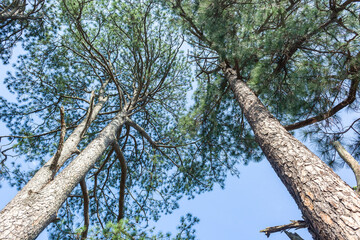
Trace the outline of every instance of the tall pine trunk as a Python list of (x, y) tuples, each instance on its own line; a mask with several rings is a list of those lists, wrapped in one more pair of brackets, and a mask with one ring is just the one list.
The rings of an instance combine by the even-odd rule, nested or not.
[(238, 79), (235, 70), (223, 64), (222, 69), (231, 87), (236, 99), (240, 105), (247, 120), (253, 129), (256, 140), (273, 168), (296, 202), (302, 213), (304, 220), (308, 223), (308, 228), (314, 239), (325, 240), (345, 240), (360, 239), (360, 199), (350, 187), (321, 160), (305, 146), (288, 132), (280, 123), (267, 109), (245, 83)]
[(120, 112), (76, 158), (62, 171), (51, 181), (42, 188), (35, 191), (29, 190), (25, 192), (23, 191), (16, 196), (12, 200), (0, 213), (0, 239), (15, 240), (35, 239), (41, 233), (45, 227), (55, 219), (57, 212), (70, 193), (103, 154), (107, 147), (116, 141), (116, 133), (120, 130), (121, 126), (125, 123), (127, 115), (125, 112)]

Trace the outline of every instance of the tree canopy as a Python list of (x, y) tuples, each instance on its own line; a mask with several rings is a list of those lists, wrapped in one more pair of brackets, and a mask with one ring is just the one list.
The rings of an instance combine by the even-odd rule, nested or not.
[[(93, 227), (105, 228), (106, 223), (110, 221), (117, 222), (125, 216), (133, 224), (159, 218), (161, 212), (168, 212), (177, 207), (177, 201), (184, 193), (190, 195), (211, 188), (211, 178), (205, 173), (197, 174), (196, 164), (190, 152), (180, 157), (182, 151), (179, 146), (188, 144), (187, 139), (183, 138), (178, 126), (178, 120), (184, 112), (186, 95), (191, 83), (188, 64), (180, 49), (183, 43), (180, 29), (170, 22), (170, 16), (152, 1), (99, 2), (64, 1), (52, 7), (53, 19), (48, 19), (47, 24), (43, 26), (44, 35), (28, 39), (24, 43), (27, 53), (19, 57), (16, 73), (8, 77), (5, 81), (10, 92), (18, 95), (18, 103), (13, 103), (1, 98), (1, 119), (5, 122), (12, 133), (8, 140), (17, 140), (12, 150), (24, 157), (25, 162), (35, 163), (38, 167), (29, 171), (22, 164), (14, 163), (13, 168), (5, 163), (3, 174), (11, 183), (20, 189), (27, 183), (37, 169), (44, 164), (47, 158), (58, 151), (59, 139), (62, 131), (60, 118), (64, 118), (66, 133), (65, 139), (70, 137), (85, 120), (87, 126), (82, 130), (77, 150), (82, 151), (109, 122), (124, 108), (132, 110), (129, 121), (117, 134), (120, 147), (126, 162), (126, 166), (116, 157), (114, 148), (106, 150), (87, 176), (84, 186), (78, 186), (72, 193), (59, 213), (60, 222), (52, 227), (53, 238), (73, 238), (83, 219), (79, 220), (79, 212), (86, 211)], [(59, 167), (65, 166), (76, 156), (72, 153)], [(59, 112), (60, 107), (64, 109), (63, 117)], [(126, 171), (126, 184), (122, 178)], [(191, 172), (185, 169), (195, 167)], [(199, 185), (200, 180), (206, 182)], [(196, 182), (193, 173), (197, 175)], [(5, 159), (7, 153), (3, 152)]]
[[(241, 112), (238, 108), (233, 113), (234, 103), (224, 106), (228, 98), (231, 102), (232, 95), (226, 82), (215, 73), (219, 72), (218, 62), (224, 60), (233, 65), (241, 79), (246, 82), (281, 123), (289, 130), (293, 130), (313, 125), (305, 130), (305, 137), (311, 136), (312, 142), (318, 142), (319, 149), (330, 164), (334, 161), (334, 151), (330, 143), (338, 138), (344, 137), (346, 130), (339, 117), (339, 111), (345, 108), (352, 112), (357, 112), (357, 92), (359, 84), (358, 66), (359, 56), (358, 20), (359, 6), (355, 1), (266, 1), (196, 1), (170, 1), (166, 3), (173, 9), (179, 20), (183, 22), (188, 42), (193, 46), (192, 58), (197, 65), (197, 77), (202, 79), (195, 98), (194, 115), (205, 114), (203, 125), (211, 124), (215, 129), (220, 127), (220, 131), (212, 131), (211, 138), (223, 139), (226, 131), (239, 141), (220, 141), (225, 144), (232, 142), (243, 142), (252, 131), (246, 131), (246, 123), (242, 122)], [(227, 124), (222, 121), (226, 115), (228, 124), (235, 120), (237, 126), (241, 126), (241, 139), (238, 138), (239, 134), (234, 126), (224, 129)], [(355, 121), (353, 126), (355, 135), (359, 126)], [(357, 155), (357, 148), (351, 141), (350, 145)], [(205, 108), (211, 104), (219, 107)], [(251, 153), (256, 160), (259, 155)], [(237, 146), (241, 153), (244, 150)], [(212, 129), (208, 125), (205, 129)], [(245, 149), (254, 149), (247, 146)]]

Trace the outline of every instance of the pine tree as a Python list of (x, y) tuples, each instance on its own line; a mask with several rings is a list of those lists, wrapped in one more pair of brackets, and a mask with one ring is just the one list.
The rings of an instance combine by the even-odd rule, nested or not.
[[(227, 153), (226, 161), (235, 162), (241, 155), (259, 160), (259, 149), (247, 148), (251, 141), (256, 142), (292, 196), (302, 212), (305, 221), (314, 239), (358, 239), (360, 235), (359, 199), (351, 188), (340, 179), (329, 167), (289, 133), (285, 129), (292, 130), (325, 120), (329, 120), (345, 107), (350, 108), (356, 97), (359, 80), (357, 49), (359, 45), (358, 32), (358, 15), (360, 7), (356, 1), (235, 1), (228, 0), (190, 1), (174, 0), (168, 3), (187, 31), (188, 41), (193, 47), (193, 57), (201, 77), (193, 111), (187, 118), (189, 130), (193, 130), (192, 135), (200, 134), (205, 139), (202, 141), (203, 149), (211, 150), (204, 155), (220, 156)], [(229, 88), (241, 109), (230, 102), (231, 96)], [(201, 131), (196, 131), (194, 126), (203, 126)], [(253, 132), (253, 137), (249, 136), (249, 127)], [(236, 149), (247, 150), (247, 154)], [(204, 107), (213, 104), (211, 108)]]
[[(110, 238), (115, 237), (106, 231), (118, 232), (120, 238), (137, 226), (137, 223), (159, 218), (161, 212), (170, 212), (178, 206), (177, 201), (185, 194), (191, 196), (195, 193), (210, 189), (205, 175), (195, 177), (196, 171), (186, 171), (194, 165), (190, 153), (184, 156), (179, 146), (188, 145), (178, 128), (178, 119), (184, 110), (186, 94), (190, 86), (188, 65), (180, 51), (182, 45), (181, 32), (170, 20), (170, 15), (152, 1), (92, 1), (72, 1), (68, 0), (53, 6), (48, 13), (49, 18), (43, 28), (44, 34), (26, 39), (24, 46), (27, 53), (19, 58), (16, 74), (10, 75), (5, 81), (9, 90), (17, 95), (19, 103), (13, 103), (1, 98), (1, 120), (5, 122), (11, 131), (10, 140), (17, 139), (12, 151), (25, 157), (25, 163), (13, 168), (4, 154), (1, 166), (9, 169), (2, 174), (21, 190), (16, 196), (0, 213), (0, 239), (33, 239), (48, 225), (53, 222), (51, 229), (51, 237), (65, 239), (95, 237), (103, 234)], [(189, 227), (197, 221), (189, 216), (181, 222), (179, 237), (186, 234), (191, 239), (192, 231)], [(28, 170), (29, 165), (38, 167)], [(206, 182), (199, 186), (199, 181)]]

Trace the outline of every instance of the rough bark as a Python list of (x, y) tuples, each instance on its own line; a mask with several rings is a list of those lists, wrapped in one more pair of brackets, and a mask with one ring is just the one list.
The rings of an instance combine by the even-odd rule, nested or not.
[(252, 91), (248, 88), (246, 84), (237, 78), (235, 70), (222, 63), (222, 69), (226, 77), (230, 84), (235, 96), (243, 111), (246, 118), (253, 130), (257, 142), (275, 171), (295, 201), (302, 212), (303, 216), (309, 227), (309, 231), (315, 239), (326, 240), (339, 240), (360, 239), (360, 199), (351, 188), (322, 161), (304, 145), (289, 133), (271, 113), (266, 108)]
[(347, 163), (354, 173), (356, 178), (357, 185), (357, 189), (356, 190), (359, 195), (360, 193), (360, 166), (359, 162), (354, 159), (350, 153), (346, 151), (344, 147), (341, 145), (339, 141), (336, 141), (332, 143), (336, 150), (339, 154), (342, 159)]
[(10, 240), (15, 239), (19, 239), (23, 240), (36, 238), (49, 223), (55, 219), (58, 210), (76, 185), (84, 178), (86, 174), (101, 156), (108, 146), (112, 144), (116, 139), (116, 134), (124, 123), (127, 116), (127, 112), (120, 112), (99, 134), (72, 162), (51, 181), (47, 183), (44, 187), (35, 191), (30, 189), (20, 195), (15, 197), (0, 213), (0, 239), (5, 239)]

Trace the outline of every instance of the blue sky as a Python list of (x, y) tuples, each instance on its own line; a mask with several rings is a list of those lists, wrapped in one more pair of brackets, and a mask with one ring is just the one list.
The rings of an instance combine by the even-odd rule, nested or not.
[[(228, 177), (224, 190), (217, 187), (214, 191), (197, 196), (194, 200), (188, 200), (184, 199), (180, 201), (180, 209), (177, 209), (173, 214), (163, 216), (155, 225), (157, 229), (166, 232), (176, 232), (176, 226), (178, 225), (180, 217), (189, 212), (200, 219), (200, 223), (195, 226), (198, 239), (204, 240), (221, 239), (231, 239), (258, 240), (266, 239), (273, 240), (288, 240), (288, 237), (283, 233), (276, 233), (267, 238), (263, 233), (259, 233), (260, 230), (270, 226), (287, 224), (291, 220), (301, 220), (301, 214), (292, 198), (273, 170), (265, 158), (261, 163), (251, 163), (247, 166), (239, 166), (240, 174), (240, 178)], [(0, 190), (0, 208), (2, 209), (5, 205), (16, 194), (16, 190), (9, 187), (6, 183), (3, 186)], [(347, 167), (336, 172), (351, 186), (355, 186), (355, 179), (350, 169)], [(11, 65), (0, 65), (0, 81), (3, 82), (6, 72), (11, 69)], [(312, 239), (306, 230), (299, 230), (298, 233), (306, 240)], [(2, 83), (0, 86), (0, 96), (9, 97), (9, 94)], [(0, 124), (0, 136), (9, 133), (3, 124)], [(47, 239), (47, 234), (43, 233), (38, 239)], [(306, 143), (310, 149), (314, 148), (308, 143)]]
[[(212, 192), (197, 196), (195, 200), (181, 202), (181, 208), (171, 216), (165, 216), (159, 221), (159, 225), (164, 228), (170, 225), (169, 222), (173, 222), (178, 220), (180, 215), (189, 212), (200, 218), (200, 222), (196, 227), (199, 239), (205, 240), (209, 239), (229, 239), (260, 240), (266, 239), (273, 240), (290, 240), (284, 233), (275, 233), (268, 238), (262, 233), (258, 232), (267, 227), (286, 224), (293, 220), (301, 220), (301, 213), (294, 201), (271, 167), (266, 159), (259, 163), (252, 163), (247, 166), (240, 166), (240, 178), (229, 177), (224, 190), (218, 189)], [(345, 168), (336, 172), (353, 187), (355, 184), (355, 179), (349, 168)], [(306, 240), (312, 239), (309, 233), (305, 230), (299, 230), (296, 232)]]

